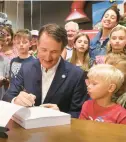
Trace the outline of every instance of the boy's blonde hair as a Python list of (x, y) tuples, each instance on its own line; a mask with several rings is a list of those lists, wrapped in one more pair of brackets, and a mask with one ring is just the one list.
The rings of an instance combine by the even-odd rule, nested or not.
[(25, 38), (29, 38), (28, 39), (30, 42), (32, 38), (31, 32), (27, 29), (23, 29), (19, 30), (15, 33), (14, 38), (16, 37), (23, 38), (21, 37)]
[[(111, 36), (113, 32), (122, 30), (123, 31), (124, 31), (126, 35), (126, 27), (119, 25), (115, 27), (111, 30), (109, 37), (111, 40)], [(110, 40), (107, 45), (107, 53), (111, 53), (112, 52), (112, 48), (110, 42)], [(126, 54), (126, 46), (125, 44), (124, 51), (123, 53)]]
[(97, 64), (99, 65), (95, 65), (89, 70), (88, 75), (88, 77), (96, 79), (94, 78), (98, 79), (96, 78), (101, 78), (102, 81), (109, 84), (115, 84), (116, 86), (116, 88), (114, 92), (113, 93), (117, 92), (122, 85), (124, 81), (124, 75), (120, 70), (113, 66), (108, 64)]

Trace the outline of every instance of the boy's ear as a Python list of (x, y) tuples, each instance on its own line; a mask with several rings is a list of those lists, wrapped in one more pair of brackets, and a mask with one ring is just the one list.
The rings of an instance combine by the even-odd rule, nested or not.
[(115, 91), (117, 87), (116, 84), (110, 84), (108, 90), (110, 93), (111, 93)]
[(87, 79), (85, 79), (86, 86), (90, 85), (89, 84), (89, 80)]

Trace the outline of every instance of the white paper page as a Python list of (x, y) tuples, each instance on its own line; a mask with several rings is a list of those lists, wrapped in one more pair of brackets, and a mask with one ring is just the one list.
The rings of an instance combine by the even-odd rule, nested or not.
[(0, 101), (0, 126), (5, 127), (11, 118), (14, 113), (23, 108), (25, 108), (23, 106), (19, 106), (14, 104), (3, 101)]
[(33, 119), (44, 117), (49, 117), (64, 116), (69, 115), (69, 114), (62, 112), (60, 112), (60, 111), (49, 108), (39, 107), (32, 107), (28, 108), (30, 110), (30, 114), (29, 117), (24, 117), (24, 116), (22, 117), (26, 119), (24, 120)]

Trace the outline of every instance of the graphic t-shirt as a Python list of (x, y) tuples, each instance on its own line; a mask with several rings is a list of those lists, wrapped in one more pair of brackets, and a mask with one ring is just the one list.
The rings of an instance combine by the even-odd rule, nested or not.
[(81, 113), (79, 117), (81, 119), (92, 120), (102, 122), (116, 123), (121, 124), (126, 124), (126, 111), (125, 109), (120, 106), (122, 105), (116, 104), (115, 105), (108, 107), (104, 107), (100, 106), (93, 100), (89, 100), (85, 102), (82, 107)]
[(32, 56), (27, 57), (29, 58), (22, 59), (19, 57), (14, 58), (11, 60), (10, 67), (10, 76), (11, 80), (13, 78), (15, 78), (19, 71), (21, 67), (22, 63), (28, 62), (36, 59)]

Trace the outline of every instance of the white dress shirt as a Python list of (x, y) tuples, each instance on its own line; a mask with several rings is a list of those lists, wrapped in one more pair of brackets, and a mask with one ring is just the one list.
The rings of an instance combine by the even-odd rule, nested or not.
[(46, 70), (43, 66), (42, 69), (42, 101), (41, 102), (43, 103), (47, 94), (48, 91), (50, 87), (56, 72), (56, 71), (61, 59), (61, 57), (60, 57), (56, 65), (54, 66), (46, 72)]

